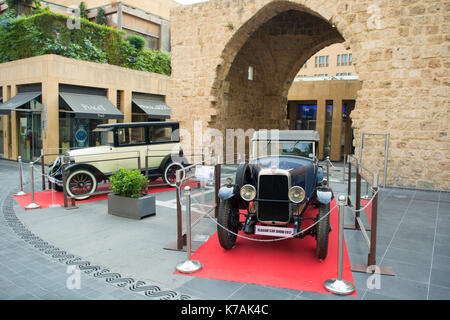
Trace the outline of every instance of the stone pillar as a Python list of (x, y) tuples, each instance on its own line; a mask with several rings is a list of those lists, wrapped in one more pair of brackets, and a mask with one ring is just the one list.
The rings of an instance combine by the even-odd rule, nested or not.
[[(5, 158), (9, 158), (9, 152), (8, 148), (10, 139), (9, 132), (9, 118), (11, 118), (7, 115), (2, 115), (1, 122), (2, 120), (3, 130), (3, 148), (2, 153)], [(6, 86), (2, 86), (2, 91), (3, 103), (7, 101), (8, 100)]]
[[(108, 88), (107, 93), (107, 98), (110, 100), (113, 105), (117, 107), (117, 90), (114, 88)], [(117, 123), (117, 120), (115, 119), (108, 119), (108, 124), (113, 124)]]
[(332, 127), (331, 142), (330, 159), (333, 161), (340, 161), (342, 153), (341, 148), (342, 126), (343, 103), (342, 99), (333, 99), (333, 104)]
[(130, 122), (132, 122), (132, 91), (128, 90), (124, 90), (126, 91), (123, 91), (123, 105), (124, 121), (125, 123)]
[[(48, 79), (50, 80), (42, 83), (42, 104), (47, 106), (43, 110), (42, 116), (43, 124), (46, 117), (46, 128), (42, 127), (42, 138), (43, 148), (46, 153), (52, 154), (59, 153), (59, 85), (57, 81)], [(45, 157), (45, 162), (49, 163), (55, 159), (55, 156), (51, 157)], [(46, 108), (46, 114), (43, 112)]]
[(326, 99), (321, 99), (323, 100), (317, 100), (317, 105), (316, 126), (316, 131), (318, 131), (320, 137), (318, 155), (319, 159), (323, 160), (324, 156), (325, 137), (326, 117)]
[[(10, 149), (9, 158), (15, 160), (17, 160), (18, 156), (18, 137), (17, 122), (16, 111), (11, 111), (10, 117)], [(17, 88), (15, 84), (14, 84), (10, 86), (9, 85), (8, 100), (14, 97), (17, 93)]]

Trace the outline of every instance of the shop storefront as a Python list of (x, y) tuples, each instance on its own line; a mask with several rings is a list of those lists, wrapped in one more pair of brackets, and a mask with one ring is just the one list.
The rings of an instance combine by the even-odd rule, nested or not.
[[(3, 117), (0, 113), (0, 158), (3, 158), (4, 148), (4, 134), (3, 121)], [(4, 88), (0, 87), (0, 104), (4, 103), (3, 102), (3, 89)]]
[(0, 114), (7, 115), (11, 115), (11, 112), (15, 112), (17, 145), (18, 155), (21, 156), (24, 161), (31, 161), (40, 156), (42, 145), (42, 139), (41, 116), (42, 111), (41, 96), (41, 84), (32, 84), (30, 85), (18, 86), (17, 91), (18, 93), (11, 99), (0, 105)]
[(132, 93), (132, 122), (160, 121), (164, 121), (170, 118), (171, 113), (171, 109), (165, 102), (165, 97), (160, 95), (155, 95), (139, 93)]
[(59, 87), (59, 145), (63, 153), (68, 149), (98, 146), (100, 144), (99, 137), (93, 131), (98, 125), (108, 123), (108, 119), (113, 119), (120, 120), (124, 118), (123, 114), (110, 102), (106, 96), (106, 90), (97, 88), (63, 85), (62, 83)]

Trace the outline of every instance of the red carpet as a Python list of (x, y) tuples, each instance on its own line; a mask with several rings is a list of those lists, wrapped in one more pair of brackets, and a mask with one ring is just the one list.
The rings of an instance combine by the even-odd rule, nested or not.
[[(371, 224), (372, 218), (372, 202), (371, 204), (367, 206), (368, 207), (364, 209), (364, 211), (369, 222), (369, 226)], [(361, 207), (364, 208), (369, 202), (369, 200), (367, 200), (361, 199)]]
[[(37, 192), (36, 191), (34, 199), (35, 203), (42, 205), (40, 208), (48, 208), (54, 206), (64, 206), (64, 201), (63, 194), (64, 193), (50, 190), (49, 191)], [(149, 194), (163, 192), (172, 191), (176, 189), (171, 187), (165, 186), (153, 186), (149, 188)], [(24, 208), (31, 202), (31, 193), (26, 194), (28, 195), (18, 197), (14, 196), (15, 200)], [(100, 195), (95, 195), (85, 200), (76, 201), (76, 203), (92, 202), (97, 201), (107, 200), (107, 194), (102, 194)], [(107, 189), (110, 185), (103, 185), (98, 187), (97, 192)], [(70, 199), (69, 202), (70, 205)]]
[[(330, 233), (328, 255), (324, 261), (319, 261), (315, 256), (316, 241), (311, 235), (303, 239), (290, 239), (274, 242), (257, 242), (241, 238), (237, 239), (236, 246), (230, 250), (226, 250), (221, 247), (216, 233), (193, 254), (192, 259), (200, 261), (203, 265), (203, 269), (196, 273), (190, 275), (198, 277), (231, 281), (275, 287), (304, 291), (309, 291), (323, 293), (329, 293), (324, 287), (324, 282), (328, 279), (337, 277), (338, 253), (338, 210), (336, 207), (330, 215), (330, 221), (333, 231)], [(348, 252), (344, 241), (343, 270), (343, 279), (348, 280), (354, 283), (350, 267)], [(305, 213), (305, 217), (316, 217), (318, 209), (310, 207)], [(263, 239), (269, 239), (269, 237), (251, 235), (247, 237)], [(332, 201), (331, 208), (335, 206), (335, 200)], [(355, 292), (352, 296), (357, 296)]]

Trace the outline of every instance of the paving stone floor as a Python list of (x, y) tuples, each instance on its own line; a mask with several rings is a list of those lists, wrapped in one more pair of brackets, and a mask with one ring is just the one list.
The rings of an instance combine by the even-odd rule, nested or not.
[[(96, 245), (75, 245), (77, 238), (70, 230), (93, 210), (103, 211), (106, 203), (82, 204), (78, 210), (77, 217), (60, 208), (43, 209), (47, 215), (26, 216), (12, 199), (11, 193), (17, 190), (17, 163), (0, 160), (0, 263), (0, 299), (148, 299), (160, 298), (175, 299), (265, 299), (269, 300), (338, 299), (356, 299), (354, 298), (276, 288), (242, 283), (173, 275), (173, 267), (184, 258), (184, 253), (157, 250), (151, 251), (156, 255), (160, 254), (161, 266), (153, 266), (150, 275), (145, 268), (131, 267), (136, 261), (119, 264), (120, 259), (109, 258), (101, 253), (108, 248), (105, 242), (118, 243), (119, 239), (101, 232), (97, 235), (98, 245), (101, 249), (95, 250)], [(379, 193), (379, 224), (377, 240), (377, 264), (393, 267), (397, 276), (381, 276), (380, 289), (367, 289), (368, 274), (353, 273), (359, 299), (408, 299), (450, 299), (450, 193), (439, 192), (386, 188)], [(351, 263), (366, 263), (367, 248), (360, 231), (346, 230), (345, 235)], [(81, 289), (71, 290), (67, 289), (67, 282), (74, 274), (66, 273), (71, 265), (98, 267), (90, 273), (80, 272)], [(346, 194), (346, 185), (339, 181), (340, 174), (331, 177), (331, 184), (336, 195)], [(196, 227), (198, 235), (203, 235), (214, 230), (210, 223), (202, 223)], [(158, 248), (173, 238), (172, 234), (166, 235), (162, 231), (155, 242)], [(127, 223), (127, 228), (142, 228), (151, 226), (142, 219), (142, 224)], [(167, 207), (167, 201), (173, 194), (157, 195), (162, 202), (166, 201), (167, 212), (173, 212), (173, 208)], [(56, 258), (40, 249), (55, 245)], [(157, 287), (162, 296), (148, 296), (144, 293), (152, 293), (151, 287)], [(352, 222), (352, 213), (346, 208), (346, 222)], [(102, 231), (91, 225), (84, 237), (94, 231)], [(49, 227), (49, 221), (57, 223), (59, 230)], [(108, 227), (117, 228), (111, 218)], [(106, 221), (97, 216), (97, 222)], [(88, 264), (76, 263), (87, 260)], [(165, 226), (162, 220), (158, 227)], [(25, 171), (25, 181), (29, 178)], [(136, 254), (136, 260), (142, 259)]]

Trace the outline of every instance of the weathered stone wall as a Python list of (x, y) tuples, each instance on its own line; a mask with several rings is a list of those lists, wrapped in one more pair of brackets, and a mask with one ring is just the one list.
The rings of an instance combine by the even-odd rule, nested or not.
[[(285, 128), (286, 97), (293, 78), (305, 60), (327, 45), (341, 41), (352, 50), (355, 67), (363, 87), (358, 93), (356, 108), (351, 114), (354, 130), (356, 154), (359, 150), (359, 135), (361, 131), (369, 133), (390, 133), (390, 154), (388, 170), (388, 185), (450, 190), (449, 120), (449, 40), (450, 2), (443, 0), (386, 0), (374, 1), (264, 0), (212, 0), (205, 3), (173, 9), (171, 13), (172, 37), (172, 84), (168, 102), (173, 109), (173, 118), (179, 120), (185, 129), (191, 130), (195, 121), (201, 121), (203, 128)], [(382, 175), (383, 140), (371, 139), (365, 145), (363, 162)], [(247, 65), (255, 66), (255, 81), (247, 81)]]

